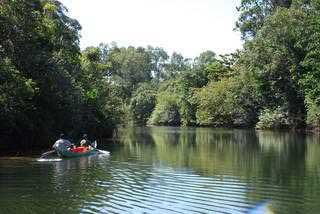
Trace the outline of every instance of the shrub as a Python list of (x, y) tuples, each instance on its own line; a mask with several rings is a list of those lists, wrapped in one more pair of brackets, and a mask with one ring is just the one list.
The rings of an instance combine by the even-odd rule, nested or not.
[(307, 118), (306, 123), (307, 121), (307, 126), (314, 129), (319, 129), (320, 127), (320, 107), (318, 103), (314, 100), (313, 100), (306, 98), (305, 103), (306, 103), (307, 111)]
[(170, 125), (175, 126), (180, 125), (180, 117), (178, 103), (178, 97), (176, 94), (165, 91), (166, 92), (161, 92), (157, 97), (157, 103), (154, 111), (153, 111), (151, 116), (148, 122), (148, 124), (153, 125)]
[(155, 107), (156, 97), (156, 91), (154, 86), (145, 83), (140, 85), (136, 91), (134, 92), (130, 102), (130, 109), (132, 113), (132, 118), (134, 123), (136, 123), (140, 125), (145, 125), (147, 122), (151, 114)]
[(266, 109), (262, 110), (259, 116), (259, 120), (257, 124), (256, 123), (256, 128), (261, 129), (266, 129), (285, 128), (289, 128), (292, 124), (292, 122), (289, 116), (289, 113), (283, 108), (279, 107), (273, 110), (269, 109)]
[(209, 83), (208, 86), (195, 90), (194, 99), (197, 104), (197, 109), (196, 116), (198, 124), (210, 126), (251, 126), (257, 122), (257, 110), (259, 107), (258, 97), (256, 89), (255, 82), (248, 76), (243, 75), (238, 77), (224, 78), (219, 81)]

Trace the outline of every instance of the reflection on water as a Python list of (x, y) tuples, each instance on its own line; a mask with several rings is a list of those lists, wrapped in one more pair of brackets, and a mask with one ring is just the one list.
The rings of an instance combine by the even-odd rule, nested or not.
[(247, 213), (250, 208), (263, 201), (269, 201), (265, 207), (256, 207), (262, 209), (270, 208), (276, 213), (318, 213), (320, 209), (320, 152), (319, 137), (312, 135), (304, 135), (287, 132), (256, 132), (252, 130), (232, 130), (201, 128), (177, 128), (155, 127), (153, 128), (133, 128), (120, 130), (118, 143), (106, 144), (104, 149), (111, 150), (111, 157), (95, 156), (64, 160), (56, 162), (41, 162), (21, 160), (0, 159), (0, 213), (141, 213)]

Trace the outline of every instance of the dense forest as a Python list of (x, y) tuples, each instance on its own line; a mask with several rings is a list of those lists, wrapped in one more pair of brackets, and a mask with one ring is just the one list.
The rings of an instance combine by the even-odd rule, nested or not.
[(79, 44), (81, 26), (77, 21), (67, 16), (67, 9), (57, 0), (1, 0), (0, 5), (0, 136), (1, 146), (49, 146), (61, 131), (72, 137), (76, 137), (85, 132), (98, 137), (110, 136), (113, 129), (119, 125), (162, 125), (185, 126), (240, 127), (255, 127), (261, 129), (305, 129), (318, 130), (320, 125), (320, 3), (316, 0), (242, 0), (238, 8), (240, 15), (234, 27), (241, 32), (244, 43), (243, 49), (226, 55), (216, 55), (214, 50), (205, 51), (192, 60), (178, 53), (169, 54), (161, 47), (119, 47), (114, 43), (101, 45), (81, 50)]

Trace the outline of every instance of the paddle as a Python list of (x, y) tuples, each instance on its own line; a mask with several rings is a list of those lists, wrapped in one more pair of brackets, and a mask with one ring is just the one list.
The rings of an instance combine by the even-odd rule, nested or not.
[(48, 156), (56, 152), (56, 150), (53, 150), (46, 152), (41, 155), (40, 158), (43, 158)]
[(91, 146), (94, 148), (97, 148), (97, 141), (95, 140), (92, 144), (91, 142)]

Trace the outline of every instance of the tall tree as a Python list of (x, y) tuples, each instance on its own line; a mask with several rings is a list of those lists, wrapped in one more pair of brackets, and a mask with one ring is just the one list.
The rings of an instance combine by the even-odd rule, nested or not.
[(182, 57), (184, 56), (178, 53), (174, 52), (173, 53), (170, 58), (170, 61), (166, 64), (165, 69), (165, 78), (168, 79), (176, 77), (176, 76), (182, 72), (187, 70), (190, 66), (190, 59)]
[[(72, 19), (65, 15), (66, 10), (60, 2), (53, 0), (19, 0), (15, 1), (5, 0), (0, 3), (0, 64), (10, 63), (12, 68), (18, 72), (21, 77), (19, 81), (24, 79), (32, 81), (38, 92), (33, 98), (33, 117), (28, 121), (32, 130), (25, 130), (24, 126), (19, 126), (16, 136), (28, 133), (25, 138), (26, 140), (29, 136), (31, 140), (36, 137), (50, 136), (58, 130), (72, 130), (73, 113), (74, 107), (78, 105), (80, 100), (80, 94), (74, 78), (79, 72), (79, 57), (80, 53), (79, 42), (79, 35), (80, 25), (76, 20)], [(25, 116), (19, 119), (24, 120)]]
[(242, 38), (246, 40), (254, 37), (264, 24), (266, 18), (271, 14), (279, 7), (289, 8), (292, 4), (292, 0), (241, 0), (241, 5), (237, 8), (240, 13), (239, 19), (236, 23), (236, 28), (239, 29), (242, 34)]
[(151, 58), (152, 70), (153, 75), (157, 83), (164, 79), (164, 69), (167, 63), (167, 61), (169, 58), (168, 54), (167, 53), (163, 48), (158, 48), (160, 47), (153, 48), (152, 46), (148, 46), (148, 48), (147, 50), (150, 55)]
[(141, 47), (135, 48), (136, 47), (121, 48), (115, 47), (110, 50), (108, 56), (108, 60), (111, 66), (110, 71), (115, 82), (123, 86), (126, 96), (129, 98), (134, 90), (137, 88), (138, 84), (143, 82), (150, 81), (152, 77), (151, 73), (152, 69), (151, 57), (147, 50)]
[(215, 62), (217, 61), (216, 56), (216, 54), (212, 51), (206, 51), (202, 53), (199, 56), (194, 59), (193, 66), (196, 69), (202, 69), (210, 64)]
[(262, 96), (263, 107), (275, 110), (280, 106), (284, 114), (288, 115), (289, 126), (302, 126), (304, 123), (305, 109), (303, 88), (300, 87), (299, 80), (301, 77), (301, 68), (300, 63), (303, 59), (306, 53), (300, 42), (304, 35), (304, 27), (308, 18), (306, 13), (299, 9), (290, 8), (292, 9), (280, 9), (268, 18), (264, 25), (253, 40), (247, 43), (245, 48), (246, 52), (245, 56), (247, 61), (245, 63), (250, 71), (255, 73), (259, 81), (259, 90)]
[(77, 111), (80, 122), (76, 123), (77, 127), (77, 130), (85, 131), (96, 136), (100, 136), (109, 135), (108, 131), (114, 127), (121, 119), (122, 112), (121, 105), (121, 99), (115, 94), (115, 90), (112, 86), (112, 84), (109, 80), (108, 71), (110, 67), (110, 64), (106, 63), (104, 59), (104, 49), (101, 47), (89, 47), (82, 52), (81, 63), (81, 72), (78, 81), (82, 89), (83, 97), (83, 102), (79, 111)]

